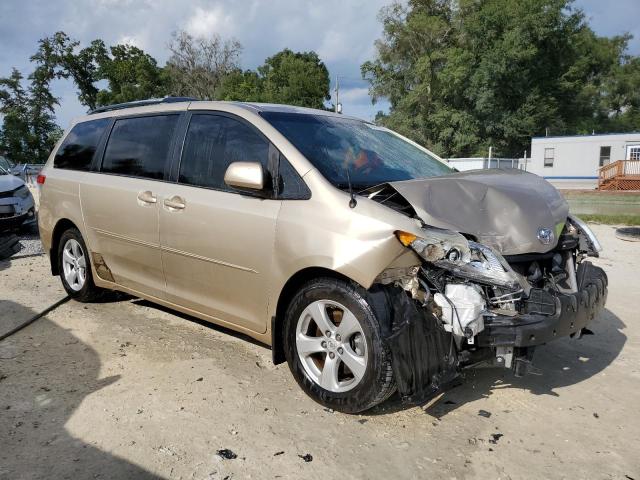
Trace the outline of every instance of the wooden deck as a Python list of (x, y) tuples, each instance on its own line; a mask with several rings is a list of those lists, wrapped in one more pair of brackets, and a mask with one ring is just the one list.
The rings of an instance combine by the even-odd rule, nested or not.
[(619, 160), (599, 168), (598, 190), (640, 190), (640, 160)]

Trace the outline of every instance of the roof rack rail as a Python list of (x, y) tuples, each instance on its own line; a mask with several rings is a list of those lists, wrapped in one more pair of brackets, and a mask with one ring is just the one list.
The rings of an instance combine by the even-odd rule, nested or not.
[(163, 98), (155, 98), (135, 101), (104, 106), (96, 108), (90, 111), (89, 114), (93, 114), (129, 108), (145, 106), (166, 103), (188, 102), (193, 101), (198, 101), (199, 99), (191, 97), (178, 97), (168, 96)]

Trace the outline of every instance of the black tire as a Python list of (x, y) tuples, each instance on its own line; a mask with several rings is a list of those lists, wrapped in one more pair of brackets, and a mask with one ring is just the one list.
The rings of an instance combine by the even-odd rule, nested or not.
[[(85, 303), (92, 302), (99, 300), (104, 296), (107, 291), (96, 286), (93, 280), (89, 252), (80, 232), (75, 228), (70, 228), (63, 233), (60, 239), (58, 246), (57, 258), (58, 264), (58, 269), (63, 286), (68, 295), (77, 301)], [(76, 239), (82, 249), (86, 264), (86, 278), (83, 287), (79, 290), (75, 290), (66, 282), (62, 261), (63, 249), (69, 239)]]
[[(344, 413), (354, 414), (371, 408), (389, 398), (396, 391), (391, 362), (391, 353), (381, 337), (380, 326), (368, 297), (367, 291), (355, 283), (333, 278), (327, 277), (313, 280), (303, 285), (291, 301), (285, 315), (283, 340), (285, 355), (291, 371), (298, 384), (310, 397), (322, 405)], [(349, 391), (336, 393), (322, 388), (308, 375), (298, 355), (295, 338), (298, 319), (308, 305), (317, 300), (328, 300), (337, 302), (349, 309), (359, 321), (367, 343), (367, 368), (360, 382)]]
[(20, 251), (21, 247), (18, 237), (14, 234), (0, 234), (0, 260), (8, 259), (9, 258), (16, 253)]

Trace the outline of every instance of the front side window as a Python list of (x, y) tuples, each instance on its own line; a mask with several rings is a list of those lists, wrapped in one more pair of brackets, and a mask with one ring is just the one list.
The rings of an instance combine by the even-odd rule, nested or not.
[(156, 115), (143, 117), (119, 119), (115, 122), (108, 141), (102, 164), (102, 172), (154, 179), (163, 179), (165, 167), (170, 155), (170, 147), (172, 136), (178, 120), (179, 115)]
[(544, 153), (544, 167), (553, 167), (554, 161), (555, 149), (553, 148), (545, 148)]
[(110, 122), (109, 118), (104, 118), (80, 123), (76, 124), (65, 138), (56, 153), (54, 160), (54, 168), (89, 171), (99, 142), (106, 128)]
[(350, 178), (352, 186), (360, 189), (386, 182), (438, 176), (452, 173), (455, 171), (424, 150), (405, 140), (390, 130), (359, 120), (328, 115), (281, 112), (261, 112), (262, 116), (278, 130), (331, 182), (340, 188), (346, 187)]
[(599, 165), (601, 167), (610, 163), (611, 151), (611, 146), (601, 146), (600, 148)]
[(266, 173), (268, 167), (269, 149), (269, 143), (249, 126), (237, 120), (225, 116), (206, 114), (194, 114), (191, 119), (185, 141), (179, 173), (179, 182), (184, 184), (222, 190), (229, 190), (224, 181), (224, 174), (231, 163), (239, 161), (248, 162), (260, 162)]

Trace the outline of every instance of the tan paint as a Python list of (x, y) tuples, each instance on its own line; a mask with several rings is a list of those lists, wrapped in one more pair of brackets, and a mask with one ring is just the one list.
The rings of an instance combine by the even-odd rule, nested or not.
[(165, 292), (165, 283), (162, 268), (158, 226), (158, 203), (144, 202), (138, 198), (142, 192), (152, 192), (155, 196), (158, 187), (163, 182), (99, 173), (88, 173), (80, 187), (80, 193), (86, 233), (84, 237), (89, 248), (93, 251), (99, 252), (110, 267), (116, 283), (155, 297), (164, 298)]
[(273, 254), (277, 215), (282, 202), (278, 200), (266, 200), (238, 194), (183, 185), (164, 183), (157, 188), (159, 200), (177, 195), (185, 200), (184, 210), (174, 211), (161, 205), (159, 209), (160, 242), (162, 246), (162, 259), (167, 290), (166, 300), (249, 329), (260, 334), (267, 331), (268, 286), (271, 280), (270, 262)]
[(420, 265), (420, 259), (396, 239), (394, 231), (403, 230), (451, 245), (466, 245), (466, 240), (455, 232), (423, 230), (418, 222), (366, 198), (359, 197), (356, 208), (350, 208), (348, 194), (334, 187), (278, 132), (250, 108), (223, 102), (199, 102), (191, 104), (160, 105), (103, 113), (90, 118), (185, 109), (226, 111), (244, 118), (261, 130), (284, 155), (303, 178), (312, 193), (310, 200), (267, 200), (245, 195), (165, 182), (94, 173), (83, 173), (52, 169), (53, 154), (43, 172), (47, 175), (40, 218), (44, 245), (50, 245), (50, 233), (59, 219), (68, 218), (78, 225), (90, 250), (100, 255), (113, 274), (113, 283), (97, 275), (95, 261), (92, 266), (96, 285), (127, 292), (215, 323), (233, 328), (266, 343), (271, 343), (270, 326), (283, 287), (294, 274), (309, 267), (322, 267), (339, 273), (368, 288), (384, 269)]
[(262, 190), (264, 187), (264, 174), (262, 166), (259, 162), (233, 162), (227, 169), (224, 176), (224, 180), (225, 184), (233, 187), (257, 190)]

